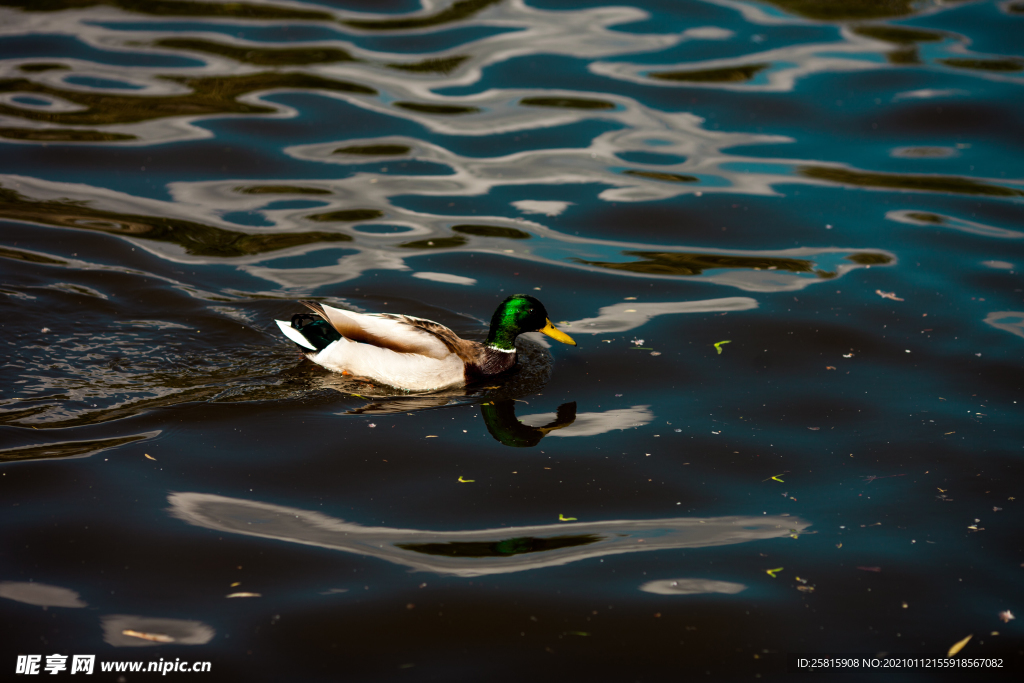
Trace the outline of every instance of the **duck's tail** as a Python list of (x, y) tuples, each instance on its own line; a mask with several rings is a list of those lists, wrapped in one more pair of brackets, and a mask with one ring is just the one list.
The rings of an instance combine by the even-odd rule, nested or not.
[(340, 334), (330, 323), (323, 319), (309, 314), (295, 314), (292, 318), (290, 323), (279, 320), (275, 321), (281, 330), (287, 337), (300, 346), (309, 351), (318, 352), (341, 338)]

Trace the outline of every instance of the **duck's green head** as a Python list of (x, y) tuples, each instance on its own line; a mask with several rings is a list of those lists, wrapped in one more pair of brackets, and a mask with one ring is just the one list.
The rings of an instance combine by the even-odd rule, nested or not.
[(550, 321), (546, 310), (541, 302), (532, 296), (518, 294), (509, 297), (500, 304), (492, 317), (490, 331), (485, 345), (508, 351), (514, 350), (514, 340), (520, 333), (538, 331), (565, 344), (577, 345), (575, 341), (568, 335), (558, 330)]

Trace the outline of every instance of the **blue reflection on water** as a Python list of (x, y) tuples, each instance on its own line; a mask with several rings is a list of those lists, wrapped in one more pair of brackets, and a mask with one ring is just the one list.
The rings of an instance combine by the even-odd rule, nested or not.
[(23, 36), (5, 36), (0, 39), (0, 57), (7, 59), (17, 58), (22, 59), (32, 58), (41, 59), (80, 59), (94, 63), (121, 66), (165, 67), (169, 68), (192, 67), (201, 66), (202, 62), (190, 57), (150, 52), (107, 50), (103, 50), (72, 36), (64, 35), (50, 35), (41, 33)]

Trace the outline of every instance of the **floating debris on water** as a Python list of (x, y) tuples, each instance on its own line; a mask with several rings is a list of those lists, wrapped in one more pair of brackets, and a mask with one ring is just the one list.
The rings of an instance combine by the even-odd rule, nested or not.
[(170, 643), (175, 642), (175, 638), (165, 634), (143, 632), (130, 629), (125, 629), (120, 632), (124, 635), (153, 642), (164, 643)]
[(950, 647), (947, 653), (947, 657), (951, 657), (955, 655), (961, 651), (967, 644), (973, 636), (973, 634), (971, 634), (956, 643)]

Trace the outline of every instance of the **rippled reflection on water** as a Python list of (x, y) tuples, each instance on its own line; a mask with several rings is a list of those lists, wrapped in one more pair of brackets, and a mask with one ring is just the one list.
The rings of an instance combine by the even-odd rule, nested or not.
[[(21, 625), (4, 652), (110, 653), (120, 646), (209, 660), (226, 677), (337, 680), (336, 654), (359, 648), (345, 672), (364, 679), (398, 676), (478, 680), (505, 660), (561, 678), (780, 673), (790, 652), (911, 652), (935, 656), (974, 633), (963, 655), (1022, 659), (1021, 622), (997, 618), (1018, 600), (1024, 314), (1024, 168), (1021, 151), (1024, 6), (1017, 0), (706, 0), (587, 3), (554, 0), (222, 1), (180, 0), (0, 0), (0, 287), (6, 355), (0, 369), (0, 482), (6, 507), (0, 597)], [(536, 334), (522, 338), (520, 372), (477, 386), (425, 395), (402, 394), (310, 365), (272, 325), (308, 297), (353, 310), (399, 312), (430, 318), (478, 340), (498, 300), (518, 290), (537, 296), (580, 347), (551, 348)]]

